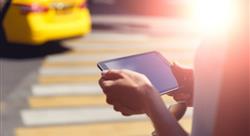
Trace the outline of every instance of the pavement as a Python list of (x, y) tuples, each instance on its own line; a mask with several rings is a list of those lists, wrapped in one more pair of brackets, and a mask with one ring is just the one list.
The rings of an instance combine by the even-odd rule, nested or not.
[[(94, 29), (92, 33), (84, 37), (66, 40), (61, 43), (60, 48), (68, 49), (65, 52), (55, 53), (40, 54), (40, 57), (36, 56), (31, 58), (18, 59), (15, 57), (11, 59), (6, 56), (1, 58), (1, 112), (1, 136), (86, 136), (149, 136), (153, 130), (151, 122), (143, 115), (139, 115), (128, 117), (124, 117), (119, 113), (115, 112), (110, 106), (105, 103), (105, 97), (102, 92), (97, 83), (100, 76), (100, 72), (96, 65), (98, 61), (124, 56), (155, 50), (161, 52), (166, 58), (172, 62), (177, 62), (184, 65), (192, 66), (196, 48), (199, 44), (198, 38), (186, 31), (174, 31), (173, 26), (166, 25), (164, 31), (159, 27), (147, 27), (156, 24), (162, 24), (160, 20), (143, 25), (140, 22), (135, 25), (120, 22), (124, 27), (118, 27), (119, 22), (109, 22), (105, 19), (99, 19), (103, 16), (93, 17), (94, 23), (98, 29)], [(191, 131), (192, 108), (190, 109), (179, 123), (189, 132)], [(168, 105), (175, 103), (169, 96), (162, 96), (167, 106)], [(112, 15), (108, 17), (112, 20)], [(102, 20), (106, 21), (106, 23), (101, 22)], [(165, 20), (167, 23), (172, 21)], [(139, 26), (148, 26), (146, 27), (138, 27)], [(149, 18), (146, 20), (154, 20)], [(174, 28), (178, 28), (177, 24)]]

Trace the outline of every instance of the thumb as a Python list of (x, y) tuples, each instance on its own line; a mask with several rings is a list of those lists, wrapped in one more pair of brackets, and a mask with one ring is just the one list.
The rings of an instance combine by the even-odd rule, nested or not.
[(105, 80), (114, 80), (118, 79), (122, 77), (121, 71), (120, 70), (112, 69), (113, 70), (103, 71), (102, 74), (102, 78)]

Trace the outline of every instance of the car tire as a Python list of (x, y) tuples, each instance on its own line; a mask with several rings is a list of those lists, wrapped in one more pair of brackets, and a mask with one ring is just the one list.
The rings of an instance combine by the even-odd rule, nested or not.
[(1, 40), (0, 38), (1, 42), (2, 47), (3, 46), (7, 44), (7, 40), (5, 34), (3, 25), (4, 19), (5, 16), (7, 12), (9, 7), (10, 7), (12, 0), (6, 0), (6, 3), (4, 4), (2, 10), (1, 8), (0, 17), (0, 22), (1, 20), (0, 25), (0, 32), (1, 38), (0, 36)]

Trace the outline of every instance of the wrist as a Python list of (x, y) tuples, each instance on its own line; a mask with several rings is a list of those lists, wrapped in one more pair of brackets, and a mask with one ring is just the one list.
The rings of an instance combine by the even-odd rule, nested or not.
[[(157, 111), (157, 108), (165, 108), (165, 105), (164, 104), (159, 93), (155, 88), (151, 86), (147, 86), (147, 89), (145, 89), (144, 100), (144, 111), (147, 115), (147, 116), (151, 118), (152, 114), (153, 113)], [(164, 107), (162, 107), (163, 105)]]

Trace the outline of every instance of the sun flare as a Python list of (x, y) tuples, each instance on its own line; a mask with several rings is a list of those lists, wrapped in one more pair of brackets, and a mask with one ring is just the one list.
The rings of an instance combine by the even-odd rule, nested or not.
[(209, 33), (213, 32), (214, 33), (218, 32), (222, 32), (226, 30), (231, 24), (232, 26), (233, 21), (235, 18), (236, 11), (235, 8), (235, 4), (233, 0), (195, 0), (194, 9), (194, 18), (197, 23), (198, 23), (199, 27), (200, 30), (204, 33)]

